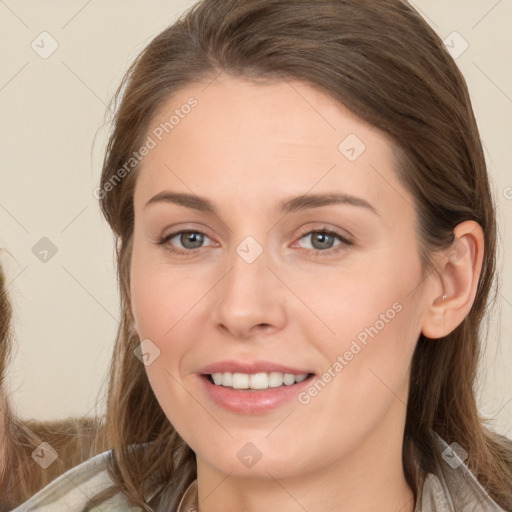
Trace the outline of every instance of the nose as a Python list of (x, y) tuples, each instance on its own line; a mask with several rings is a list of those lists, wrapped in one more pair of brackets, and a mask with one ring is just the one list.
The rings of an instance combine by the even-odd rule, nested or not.
[(247, 261), (235, 251), (230, 263), (231, 267), (216, 289), (213, 319), (217, 327), (234, 338), (240, 340), (246, 340), (255, 336), (267, 335), (282, 330), (286, 322), (286, 291), (284, 285), (276, 276), (276, 270), (269, 268), (270, 259), (264, 250), (252, 263)]

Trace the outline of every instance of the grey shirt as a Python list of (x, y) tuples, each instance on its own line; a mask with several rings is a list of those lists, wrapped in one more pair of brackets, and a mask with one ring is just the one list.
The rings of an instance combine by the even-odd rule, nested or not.
[[(443, 464), (436, 464), (436, 471), (427, 475), (413, 512), (506, 512), (493, 501), (464, 463), (464, 455), (456, 443), (449, 446), (435, 433), (438, 450), (443, 460)], [(107, 463), (109, 452), (105, 452), (86, 461), (62, 475), (12, 512), (82, 512), (87, 501), (111, 485), (112, 481), (107, 472)], [(140, 511), (143, 509), (129, 505), (122, 493), (117, 495), (93, 509), (96, 512)], [(193, 481), (181, 499), (178, 512), (191, 512), (197, 509), (197, 481)]]

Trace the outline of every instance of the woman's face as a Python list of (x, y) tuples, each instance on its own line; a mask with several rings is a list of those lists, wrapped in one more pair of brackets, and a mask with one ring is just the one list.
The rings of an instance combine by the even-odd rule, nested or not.
[(151, 386), (166, 415), (197, 456), (198, 464), (226, 474), (284, 478), (358, 457), (370, 458), (385, 450), (401, 456), (410, 362), (425, 316), (426, 300), (415, 231), (417, 218), (412, 197), (396, 179), (391, 144), (382, 133), (358, 119), (330, 97), (305, 84), (285, 81), (262, 85), (220, 75), (214, 82), (188, 87), (172, 97), (152, 121), (147, 141), (148, 150), (136, 183), (134, 240), (131, 273), (132, 309)]

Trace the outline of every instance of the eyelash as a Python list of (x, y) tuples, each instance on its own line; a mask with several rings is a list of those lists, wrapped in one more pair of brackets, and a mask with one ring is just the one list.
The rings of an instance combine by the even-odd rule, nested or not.
[[(341, 243), (329, 249), (324, 250), (312, 249), (306, 249), (307, 251), (311, 251), (315, 256), (326, 255), (330, 255), (338, 252), (345, 248), (352, 246), (353, 243), (336, 231), (325, 227), (321, 229), (310, 230), (300, 235), (298, 239), (301, 239), (308, 235), (319, 233), (331, 235), (337, 238)], [(198, 230), (188, 230), (183, 230), (177, 231), (163, 237), (161, 237), (156, 241), (157, 245), (162, 246), (176, 236), (185, 233), (192, 233), (204, 235), (204, 236), (210, 238), (206, 234)], [(185, 257), (189, 256), (192, 257), (200, 250), (205, 247), (202, 247), (194, 249), (183, 250), (170, 247), (165, 248), (170, 252)]]

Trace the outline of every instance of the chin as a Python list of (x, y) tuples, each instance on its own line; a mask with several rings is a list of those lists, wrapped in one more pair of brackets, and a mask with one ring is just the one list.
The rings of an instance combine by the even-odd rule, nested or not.
[(225, 474), (233, 478), (267, 479), (271, 478), (282, 479), (294, 477), (312, 470), (314, 461), (304, 458), (307, 451), (312, 452), (307, 446), (305, 450), (297, 451), (298, 443), (291, 447), (282, 446), (278, 449), (265, 447), (260, 442), (258, 449), (258, 443), (246, 442), (238, 443), (234, 446), (227, 447), (218, 453), (195, 451), (198, 460), (211, 467), (221, 474)]

